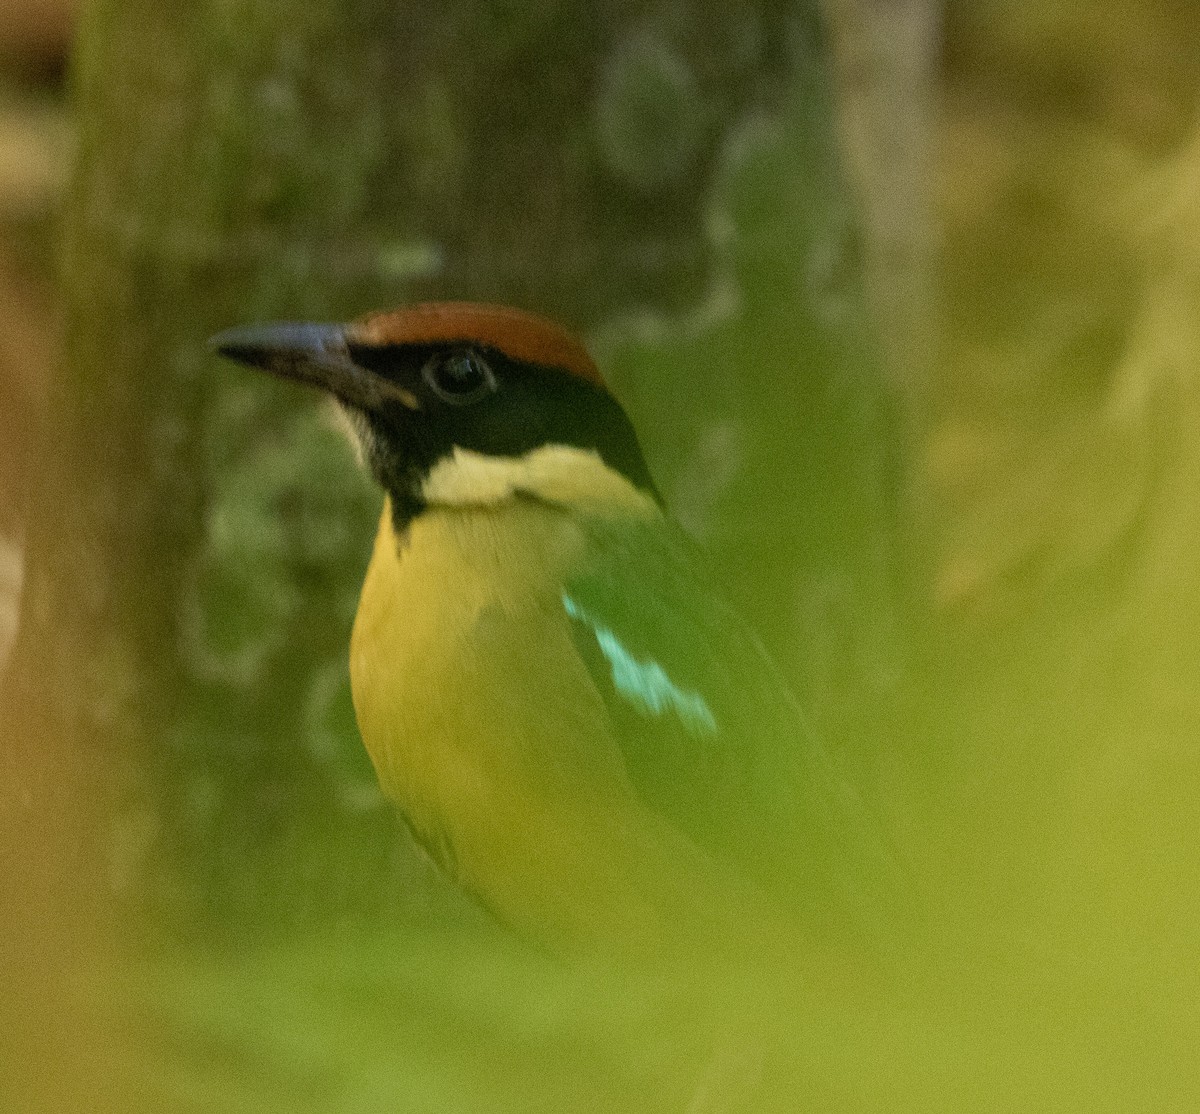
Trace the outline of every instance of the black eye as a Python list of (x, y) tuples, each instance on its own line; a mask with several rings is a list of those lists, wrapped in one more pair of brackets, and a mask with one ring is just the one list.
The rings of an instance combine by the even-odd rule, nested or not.
[(431, 358), (423, 369), (423, 376), (427, 384), (440, 399), (454, 405), (465, 405), (478, 400), (496, 389), (496, 380), (489, 366), (475, 350), (465, 350), (446, 354), (438, 354)]

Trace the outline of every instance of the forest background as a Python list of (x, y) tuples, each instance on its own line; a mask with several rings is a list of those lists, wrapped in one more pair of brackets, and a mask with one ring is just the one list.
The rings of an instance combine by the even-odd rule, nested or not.
[(1200, 46), (1191, 5), (1175, 0), (1053, 0), (436, 4), (354, 0), (166, 6), (143, 0), (9, 0), (0, 13), (0, 645), (9, 666), (0, 730), (5, 1073), (13, 1108), (267, 1110), (687, 1108), (713, 1060), (682, 1037), (635, 1041), (662, 1003), (621, 1008), (610, 984), (567, 993), (431, 873), (378, 793), (352, 724), (344, 650), (379, 501), (312, 400), (215, 364), (203, 339), (234, 321), (342, 317), (407, 300), (447, 296), (513, 301), (558, 315), (586, 333), (639, 430), (673, 511), (712, 551), (738, 603), (765, 635), (849, 775), (881, 816), (966, 968), (946, 977), (956, 1009), (844, 1036), (849, 1020), (815, 1007), (789, 1034), (813, 1051), (800, 1079), (747, 1081), (711, 1109), (761, 1109), (782, 1094), (857, 1108), (1182, 1108), (1197, 1098), (1194, 1071), (1200, 695), (1200, 396)]

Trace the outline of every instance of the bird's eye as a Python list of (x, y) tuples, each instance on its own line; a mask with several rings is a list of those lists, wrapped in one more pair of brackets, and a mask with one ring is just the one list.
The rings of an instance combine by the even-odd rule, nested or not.
[(428, 385), (440, 399), (453, 405), (465, 405), (478, 400), (496, 389), (496, 381), (491, 369), (481, 356), (472, 349), (445, 354), (437, 354), (424, 366), (423, 375)]

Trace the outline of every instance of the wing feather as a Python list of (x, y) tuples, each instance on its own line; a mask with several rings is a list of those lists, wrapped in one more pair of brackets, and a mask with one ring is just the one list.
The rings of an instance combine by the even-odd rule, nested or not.
[(590, 524), (590, 563), (567, 584), (562, 604), (580, 654), (607, 707), (634, 786), (659, 811), (700, 845), (737, 863), (757, 881), (792, 900), (816, 927), (849, 922), (875, 931), (907, 915), (908, 901), (903, 877), (877, 823), (821, 745), (777, 667), (753, 631), (723, 599), (699, 551), (677, 528), (604, 520)]

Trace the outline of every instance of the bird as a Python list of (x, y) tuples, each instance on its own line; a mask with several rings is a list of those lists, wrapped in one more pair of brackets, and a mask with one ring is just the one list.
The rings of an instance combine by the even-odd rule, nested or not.
[(384, 492), (384, 505), (350, 640), (350, 678), (356, 720), (381, 786), (436, 864), (502, 923), (555, 949), (619, 948), (645, 954), (685, 938), (745, 939), (748, 925), (820, 941), (884, 937), (906, 903), (904, 876), (879, 825), (817, 737), (779, 667), (725, 595), (702, 549), (672, 518), (652, 478), (633, 426), (580, 339), (560, 324), (525, 309), (469, 302), (430, 302), (367, 314), (347, 323), (266, 323), (229, 328), (209, 341), (219, 356), (322, 391), (336, 402), (363, 465)]

